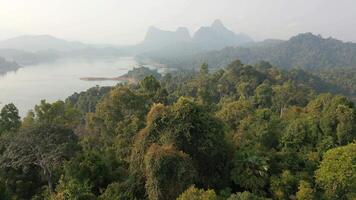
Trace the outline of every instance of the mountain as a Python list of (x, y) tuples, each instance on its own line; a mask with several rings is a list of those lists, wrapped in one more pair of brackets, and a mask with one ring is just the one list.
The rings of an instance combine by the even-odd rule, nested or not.
[(220, 20), (215, 20), (210, 27), (202, 27), (194, 34), (193, 38), (193, 42), (197, 43), (201, 46), (206, 49), (220, 49), (229, 46), (236, 46), (244, 44), (253, 42), (253, 41), (249, 36), (239, 33), (241, 34), (236, 34), (230, 30), (226, 28)]
[(310, 69), (347, 67), (356, 68), (356, 43), (346, 43), (336, 39), (330, 38), (324, 38), (319, 35), (315, 35), (311, 33), (304, 33), (293, 37), (286, 41), (278, 40), (269, 40), (243, 47), (227, 47), (221, 50), (217, 50), (208, 52), (198, 53), (194, 55), (186, 56), (184, 58), (180, 57), (180, 60), (174, 59), (158, 59), (155, 61), (159, 62), (163, 61), (163, 64), (173, 67), (183, 66), (189, 68), (197, 68), (204, 62), (208, 63), (213, 68), (220, 68), (225, 66), (234, 60), (239, 59), (244, 63), (253, 64), (262, 60), (270, 62), (271, 64), (280, 68), (291, 68), (296, 67)]
[(161, 30), (153, 26), (149, 28), (143, 42), (131, 48), (130, 51), (141, 56), (146, 56), (144, 54), (155, 57), (161, 57), (165, 56), (174, 57), (174, 55), (183, 56), (204, 52), (210, 50), (215, 50), (230, 46), (238, 46), (253, 43), (253, 40), (249, 36), (242, 34), (236, 34), (224, 26), (220, 20), (215, 20), (211, 26), (207, 27), (202, 27), (191, 37), (187, 28), (183, 27), (178, 28), (176, 31), (169, 31)]
[(0, 74), (1, 74), (5, 73), (9, 71), (16, 70), (21, 67), (19, 66), (21, 65), (19, 65), (15, 62), (11, 62), (4, 59), (5, 58), (0, 57)]
[(49, 35), (23, 35), (25, 36), (21, 36), (2, 41), (0, 41), (0, 49), (13, 49), (26, 51), (31, 52), (43, 51), (48, 50), (53, 50), (66, 52), (70, 51), (83, 49), (88, 48), (88, 46), (82, 43), (78, 42), (72, 42), (61, 39), (59, 39)]
[(156, 50), (169, 46), (181, 43), (187, 43), (191, 42), (191, 37), (187, 28), (183, 27), (178, 28), (176, 31), (167, 31), (159, 29), (153, 26), (151, 26), (148, 30), (145, 37), (144, 41), (134, 47), (140, 52), (144, 52)]
[(8, 61), (19, 63), (21, 65), (29, 65), (38, 63), (40, 59), (38, 55), (36, 53), (28, 52), (22, 50), (10, 49), (0, 49), (0, 56)]
[(126, 56), (127, 53), (118, 48), (113, 47), (106, 45), (97, 46), (84, 44), (79, 42), (72, 42), (61, 39), (59, 39), (49, 35), (44, 35), (30, 36), (22, 36), (10, 39), (4, 41), (0, 41), (0, 57), (2, 57), (9, 61), (12, 61), (24, 66), (29, 65), (37, 64), (43, 62), (48, 62), (53, 61), (59, 58), (87, 57), (88, 58), (104, 57), (108, 57)]

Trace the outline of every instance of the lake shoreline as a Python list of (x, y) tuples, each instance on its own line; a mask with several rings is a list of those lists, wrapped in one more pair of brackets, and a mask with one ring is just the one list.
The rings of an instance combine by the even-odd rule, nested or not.
[[(8, 72), (0, 76), (0, 103), (0, 108), (9, 103), (14, 103), (19, 110), (21, 118), (26, 116), (27, 112), (40, 102), (43, 98), (50, 102), (54, 102), (58, 100), (64, 100), (69, 96), (76, 92), (84, 91), (97, 85), (102, 86), (114, 86), (121, 82), (127, 82), (132, 80), (119, 78), (135, 67), (139, 65), (134, 58), (135, 57), (121, 57), (101, 59), (62, 59), (52, 62), (26, 66), (23, 66), (17, 70)], [(80, 80), (81, 77), (87, 78), (88, 81)]]

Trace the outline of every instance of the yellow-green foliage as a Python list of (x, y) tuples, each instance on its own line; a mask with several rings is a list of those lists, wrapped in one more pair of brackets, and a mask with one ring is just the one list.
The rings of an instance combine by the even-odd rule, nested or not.
[(314, 198), (314, 191), (312, 187), (311, 189), (311, 185), (308, 182), (304, 181), (300, 181), (298, 189), (298, 193), (297, 191), (296, 196), (297, 200), (313, 200)]
[(167, 145), (161, 146), (153, 144), (148, 150), (145, 156), (145, 175), (147, 179), (146, 184), (146, 190), (148, 194), (150, 200), (169, 200), (174, 199), (185, 190), (188, 186), (192, 184), (195, 176), (195, 171), (192, 165), (191, 160), (188, 155), (181, 151), (177, 151), (172, 145)]
[(326, 152), (318, 170), (317, 170), (315, 175), (317, 183), (324, 189), (325, 193), (325, 197), (329, 199), (347, 199), (347, 197), (354, 196), (356, 192), (356, 143), (348, 144), (350, 145), (335, 148), (330, 150)]
[(177, 200), (217, 200), (218, 198), (214, 190), (208, 190), (198, 189), (193, 186), (192, 186), (188, 189), (177, 198)]

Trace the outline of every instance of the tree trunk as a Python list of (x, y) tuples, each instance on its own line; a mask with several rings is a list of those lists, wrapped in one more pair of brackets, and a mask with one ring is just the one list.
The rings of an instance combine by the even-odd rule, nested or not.
[(280, 112), (280, 118), (284, 117), (283, 116), (284, 107), (281, 107)]
[(48, 169), (44, 168), (44, 174), (47, 180), (49, 189), (51, 194), (54, 193), (54, 189), (52, 179), (51, 174)]

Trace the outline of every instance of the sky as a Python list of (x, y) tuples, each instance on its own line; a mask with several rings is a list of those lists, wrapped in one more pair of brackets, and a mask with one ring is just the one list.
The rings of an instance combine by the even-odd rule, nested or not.
[(227, 27), (235, 32), (242, 32), (247, 34), (257, 41), (270, 38), (287, 39), (299, 33), (310, 32), (320, 34), (324, 37), (332, 37), (346, 41), (356, 42), (356, 0), (350, 0), (0, 0), (0, 40), (22, 35), (28, 35), (48, 34), (56, 37), (74, 41), (81, 41), (94, 44), (108, 44), (123, 45), (139, 43), (143, 39), (148, 27), (152, 25), (165, 30), (174, 30), (178, 27), (187, 27), (192, 34), (201, 26), (208, 26), (216, 19), (220, 19)]

